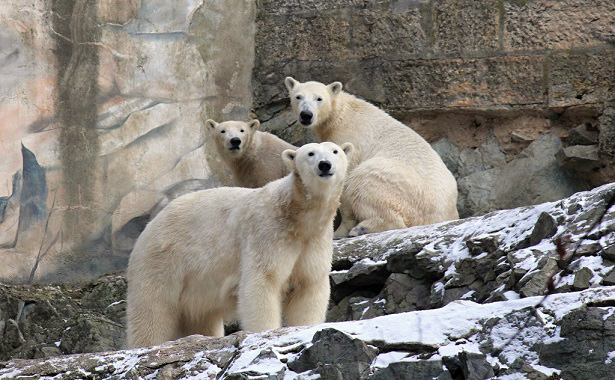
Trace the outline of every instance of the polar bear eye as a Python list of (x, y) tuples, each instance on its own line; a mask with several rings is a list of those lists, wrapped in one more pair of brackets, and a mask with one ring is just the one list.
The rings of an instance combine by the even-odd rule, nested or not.
[(240, 132), (243, 133), (244, 133), (244, 129), (241, 129)]
[(314, 156), (314, 153), (313, 152), (309, 152), (308, 155), (309, 156)]
[(221, 133), (224, 134), (225, 132), (225, 130), (222, 130)]
[(317, 100), (318, 102), (322, 102), (320, 101), (324, 100), (320, 97), (318, 97)]
[(334, 150), (333, 153), (336, 154), (339, 152), (336, 150)]
[(297, 100), (300, 100), (301, 98), (300, 94), (299, 96), (298, 94), (296, 97)]

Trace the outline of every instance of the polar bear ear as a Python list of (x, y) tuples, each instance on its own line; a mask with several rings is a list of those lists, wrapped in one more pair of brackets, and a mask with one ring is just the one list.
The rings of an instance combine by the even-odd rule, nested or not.
[(218, 125), (218, 123), (211, 119), (207, 119), (209, 120), (206, 120), (205, 125), (207, 128), (207, 130), (214, 130)]
[(334, 82), (330, 84), (327, 87), (332, 94), (335, 95), (336, 95), (342, 91), (343, 86), (341, 82)]
[(256, 119), (254, 119), (249, 122), (248, 123), (248, 127), (253, 131), (255, 131), (259, 129), (260, 127), (260, 121)]
[(289, 170), (290, 172), (294, 172), (296, 168), (295, 158), (296, 156), (296, 151), (291, 149), (287, 149), (282, 152), (282, 158), (285, 164)]
[(293, 78), (289, 76), (285, 78), (285, 84), (288, 90), (288, 91), (292, 91), (292, 90), (299, 82), (297, 81)]
[(354, 151), (354, 147), (352, 143), (348, 142), (347, 142), (343, 144), (342, 143), (341, 148), (344, 152), (347, 158), (350, 159)]

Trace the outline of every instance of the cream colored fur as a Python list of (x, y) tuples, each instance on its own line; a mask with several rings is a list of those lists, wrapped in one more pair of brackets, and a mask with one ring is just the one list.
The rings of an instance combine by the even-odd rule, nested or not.
[[(254, 188), (261, 187), (270, 182), (286, 176), (289, 172), (281, 157), (281, 153), (287, 149), (296, 149), (298, 148), (269, 133), (259, 131), (260, 124), (259, 120), (253, 120), (248, 123), (237, 121), (230, 121), (218, 123), (210, 119), (206, 121), (206, 128), (214, 139), (218, 152), (232, 173), (235, 186)], [(232, 150), (231, 138), (238, 138), (242, 140), (239, 149)]]
[[(224, 334), (224, 322), (238, 318), (243, 330), (258, 331), (281, 327), (283, 319), (286, 325), (309, 325), (324, 322), (330, 292), (328, 275), (331, 267), (333, 230), (332, 223), (343, 187), (348, 165), (346, 155), (351, 153), (353, 144), (345, 144), (340, 148), (332, 143), (306, 144), (296, 151), (286, 149), (282, 156), (292, 174), (256, 189), (236, 188), (218, 188), (190, 193), (174, 200), (149, 223), (135, 244), (128, 266), (127, 323), (128, 347), (150, 346), (195, 333), (220, 337)], [(322, 178), (318, 163), (325, 160), (331, 162), (331, 176)]]
[(351, 142), (356, 149), (351, 161), (346, 187), (343, 194), (341, 207), (342, 223), (335, 233), (335, 237), (354, 236), (362, 234), (458, 219), (456, 181), (439, 156), (421, 136), (377, 107), (352, 95), (342, 91), (342, 84), (337, 82), (327, 85), (317, 82), (299, 82), (289, 77), (284, 81), (290, 93), (291, 103), (299, 121), (302, 110), (314, 115), (305, 125), (310, 127), (320, 141), (330, 141), (336, 143)]

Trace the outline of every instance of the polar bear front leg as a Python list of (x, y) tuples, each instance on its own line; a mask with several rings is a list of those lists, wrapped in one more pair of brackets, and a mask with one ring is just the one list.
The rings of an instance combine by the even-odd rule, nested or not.
[(326, 317), (326, 313), (330, 295), (330, 288), (328, 274), (316, 279), (303, 279), (295, 282), (292, 290), (288, 295), (285, 302), (284, 314), (285, 324), (288, 326), (303, 326), (319, 324), (324, 322)]
[(249, 273), (243, 274), (240, 282), (238, 298), (238, 313), (239, 321), (243, 330), (254, 332), (258, 332), (282, 327), (281, 326), (281, 288), (277, 283), (267, 276), (262, 274), (255, 274), (256, 270), (252, 269)]

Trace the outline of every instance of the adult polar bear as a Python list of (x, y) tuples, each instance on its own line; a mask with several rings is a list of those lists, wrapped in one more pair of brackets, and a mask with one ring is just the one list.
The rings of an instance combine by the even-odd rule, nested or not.
[(308, 325), (324, 322), (330, 292), (328, 276), (331, 268), (333, 231), (331, 227), (346, 176), (348, 163), (346, 155), (351, 155), (352, 144), (337, 145), (329, 143), (307, 144), (297, 150), (285, 150), (281, 156), (292, 174), (256, 189), (238, 188), (221, 188), (199, 191), (179, 197), (162, 210), (147, 226), (135, 244), (128, 266), (127, 323), (128, 347), (148, 346), (195, 333), (206, 335), (224, 336), (223, 322), (234, 320), (236, 312), (243, 330), (258, 331), (280, 327), (284, 318), (286, 325)]
[(218, 123), (213, 120), (209, 119), (204, 123), (214, 140), (218, 151), (223, 160), (232, 172), (234, 182), (238, 187), (258, 188), (272, 181), (286, 176), (289, 172), (281, 157), (282, 152), (287, 149), (294, 149), (298, 148), (269, 133), (259, 131), (260, 123), (256, 118), (247, 123), (239, 121), (229, 121)]
[(313, 81), (301, 83), (288, 76), (284, 82), (289, 92), (293, 109), (302, 124), (311, 128), (320, 141), (330, 141), (336, 143), (351, 142), (355, 149), (349, 168), (349, 173), (341, 203), (342, 223), (335, 233), (335, 237), (356, 236), (363, 234), (439, 222), (458, 218), (456, 181), (439, 156), (421, 136), (377, 107), (352, 95), (342, 91), (342, 83), (335, 82), (328, 85)]

